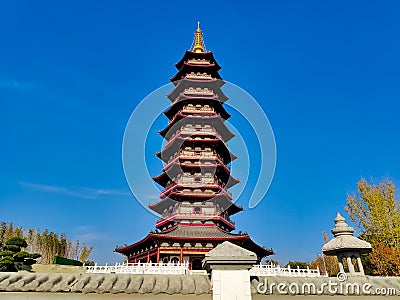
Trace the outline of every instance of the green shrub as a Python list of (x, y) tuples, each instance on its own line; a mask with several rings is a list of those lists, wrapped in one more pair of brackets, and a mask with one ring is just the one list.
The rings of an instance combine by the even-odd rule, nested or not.
[(14, 258), (9, 256), (5, 257), (4, 257), (0, 259), (0, 264), (4, 265), (9, 264), (13, 264), (14, 262)]
[(17, 269), (14, 264), (14, 259), (11, 257), (7, 256), (0, 259), (0, 271), (3, 272), (12, 272), (17, 271)]
[(7, 250), (12, 251), (15, 253), (15, 252), (19, 252), (21, 251), (21, 247), (20, 247), (16, 245), (5, 245), (3, 248), (3, 250)]
[(22, 251), (23, 252), (18, 252), (13, 255), (15, 261), (18, 261), (23, 262), (25, 258), (29, 258), (30, 256), (30, 254), (26, 252)]
[(6, 243), (6, 245), (15, 245), (20, 247), (23, 248), (27, 247), (27, 241), (26, 243), (25, 239), (18, 237), (12, 237), (14, 238), (10, 238)]
[(15, 252), (9, 250), (5, 250), (0, 252), (0, 256), (5, 257), (13, 257), (13, 256)]
[(30, 256), (31, 259), (37, 259), (41, 257), (41, 254), (37, 253), (31, 253)]
[(42, 255), (35, 253), (31, 254), (27, 252), (21, 250), (21, 248), (26, 248), (27, 246), (25, 239), (18, 237), (10, 238), (2, 248), (3, 251), (0, 252), (0, 272), (6, 271), (7, 272), (11, 272), (21, 270), (25, 270), (30, 271), (32, 264), (36, 263), (35, 259), (40, 257)]

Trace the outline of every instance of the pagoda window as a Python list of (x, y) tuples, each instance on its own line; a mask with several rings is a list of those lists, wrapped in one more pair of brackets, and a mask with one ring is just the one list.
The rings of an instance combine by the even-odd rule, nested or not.
[(201, 207), (200, 207), (197, 206), (193, 208), (194, 215), (195, 214), (200, 214), (201, 212)]
[(201, 182), (202, 180), (201, 181), (202, 178), (198, 176), (196, 177), (195, 177), (194, 181), (197, 182)]

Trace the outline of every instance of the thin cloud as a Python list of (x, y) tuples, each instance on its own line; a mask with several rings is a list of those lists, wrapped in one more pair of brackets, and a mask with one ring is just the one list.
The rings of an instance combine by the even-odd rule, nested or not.
[(0, 89), (4, 89), (15, 90), (26, 92), (38, 92), (41, 88), (36, 84), (28, 82), (10, 79), (0, 78)]
[(89, 199), (94, 199), (98, 198), (102, 196), (130, 196), (131, 194), (130, 192), (121, 190), (107, 189), (80, 188), (70, 188), (57, 186), (40, 184), (34, 183), (24, 182), (20, 182), (20, 185), (27, 188), (39, 191), (54, 193), (66, 196), (70, 196), (78, 198)]

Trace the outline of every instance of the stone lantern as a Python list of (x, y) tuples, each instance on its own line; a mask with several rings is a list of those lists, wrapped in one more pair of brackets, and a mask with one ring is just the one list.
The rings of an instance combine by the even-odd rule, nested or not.
[(334, 236), (331, 240), (322, 247), (322, 250), (325, 255), (336, 255), (338, 259), (340, 272), (345, 273), (351, 276), (360, 276), (365, 275), (360, 256), (362, 254), (371, 252), (372, 250), (371, 244), (353, 236), (355, 230), (347, 224), (345, 219), (338, 212), (335, 220), (335, 227), (331, 231)]

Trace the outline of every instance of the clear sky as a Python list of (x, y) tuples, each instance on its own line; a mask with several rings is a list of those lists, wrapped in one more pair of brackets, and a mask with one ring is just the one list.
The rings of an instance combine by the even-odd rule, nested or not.
[[(180, 2), (152, 1), (42, 1), (2, 0), (0, 4), (0, 121), (1, 134), (0, 161), (0, 219), (26, 227), (32, 227), (66, 233), (68, 237), (95, 246), (91, 258), (100, 263), (113, 263), (123, 257), (112, 252), (115, 246), (138, 241), (154, 228), (156, 217), (145, 210), (133, 197), (126, 182), (122, 165), (121, 153), (124, 130), (132, 111), (146, 95), (166, 83), (175, 73), (174, 65), (191, 45), (197, 19), (201, 21), (206, 45), (223, 68), (220, 73), (223, 78), (245, 89), (257, 100), (266, 113), (274, 131), (277, 148), (277, 163), (275, 176), (266, 198), (255, 209), (248, 209), (246, 201), (238, 201), (246, 210), (234, 217), (238, 230), (247, 231), (257, 243), (274, 249), (277, 254), (273, 258), (284, 264), (289, 260), (311, 261), (321, 250), (322, 230), (331, 230), (336, 211), (343, 211), (347, 193), (353, 192), (361, 176), (379, 179), (389, 175), (397, 184), (400, 179), (400, 124), (399, 120), (400, 78), (400, 3), (396, 1), (231, 1), (226, 3), (215, 1), (184, 1)], [(149, 172), (158, 176), (161, 163), (153, 156), (154, 165)], [(167, 99), (160, 99), (160, 112), (169, 103)], [(161, 119), (154, 133), (166, 125), (166, 119)], [(235, 125), (235, 116), (230, 123), (240, 128), (239, 117)], [(157, 136), (155, 148), (160, 147), (161, 139)], [(150, 190), (149, 195), (157, 194), (157, 190)]]

